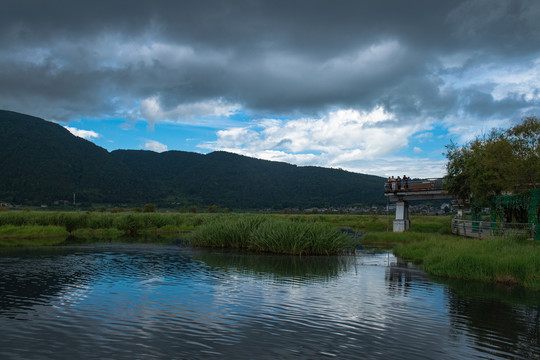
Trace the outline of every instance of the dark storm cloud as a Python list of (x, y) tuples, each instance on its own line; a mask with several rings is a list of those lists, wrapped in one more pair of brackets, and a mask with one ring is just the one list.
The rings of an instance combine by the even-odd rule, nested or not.
[[(318, 113), (332, 107), (368, 108), (383, 105), (403, 119), (442, 115), (460, 108), (480, 116), (492, 116), (491, 107), (496, 104), (508, 114), (525, 106), (538, 106), (538, 100), (516, 101), (489, 101), (490, 94), (482, 91), (471, 97), (467, 87), (447, 88), (446, 76), (457, 77), (483, 61), (493, 61), (502, 66), (507, 62), (533, 61), (538, 55), (540, 5), (534, 1), (292, 1), (132, 1), (127, 4), (123, 1), (18, 1), (5, 1), (0, 15), (0, 107), (65, 121), (80, 117), (122, 116), (131, 103), (158, 96), (163, 109), (173, 109), (180, 105), (219, 99), (242, 106), (246, 111), (256, 114)], [(465, 59), (456, 65), (443, 65), (444, 59), (463, 54)]]

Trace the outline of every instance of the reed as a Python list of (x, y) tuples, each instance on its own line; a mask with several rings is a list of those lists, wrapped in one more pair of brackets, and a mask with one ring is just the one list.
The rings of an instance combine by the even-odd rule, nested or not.
[(264, 221), (270, 221), (263, 216), (245, 215), (230, 215), (228, 216), (208, 218), (204, 224), (190, 236), (190, 242), (196, 246), (211, 247), (248, 248), (251, 241), (251, 232), (255, 229)]
[(333, 225), (322, 223), (298, 222), (296, 218), (289, 220), (265, 216), (235, 215), (215, 218), (203, 224), (200, 229), (194, 232), (190, 238), (190, 243), (195, 246), (246, 249), (259, 252), (266, 252), (297, 255), (323, 255), (338, 254), (353, 247), (352, 239), (338, 230)]

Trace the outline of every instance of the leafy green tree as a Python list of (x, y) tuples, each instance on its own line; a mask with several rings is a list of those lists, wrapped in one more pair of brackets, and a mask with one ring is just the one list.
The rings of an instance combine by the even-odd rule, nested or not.
[(448, 162), (446, 167), (445, 186), (449, 192), (463, 199), (473, 198), (477, 205), (489, 205), (493, 196), (505, 192), (514, 192), (539, 186), (540, 179), (540, 158), (539, 154), (540, 122), (536, 117), (530, 117), (525, 119), (519, 124), (505, 131), (498, 129), (493, 129), (489, 135), (476, 138), (463, 146), (459, 146), (452, 142), (446, 146), (447, 150), (446, 155)]
[(525, 189), (536, 188), (540, 188), (540, 119), (532, 116), (526, 118), (520, 123), (507, 131), (508, 138), (512, 145), (512, 151), (520, 160), (517, 169), (515, 182), (518, 188)]

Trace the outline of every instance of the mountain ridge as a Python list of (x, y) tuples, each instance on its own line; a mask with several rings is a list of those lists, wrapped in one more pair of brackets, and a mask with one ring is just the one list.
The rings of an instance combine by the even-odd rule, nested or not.
[(290, 208), (320, 207), (383, 204), (382, 187), (386, 179), (380, 177), (321, 167), (301, 166), (280, 162), (258, 159), (222, 151), (205, 154), (175, 150), (159, 153), (146, 150), (116, 150), (109, 152), (91, 142), (75, 136), (61, 126), (37, 117), (0, 109), (0, 140), (3, 145), (0, 161), (0, 200), (6, 202), (31, 204), (50, 203), (56, 200), (69, 199), (75, 192), (79, 202), (140, 204), (150, 202), (161, 204), (191, 204), (203, 206), (216, 205), (235, 209)]

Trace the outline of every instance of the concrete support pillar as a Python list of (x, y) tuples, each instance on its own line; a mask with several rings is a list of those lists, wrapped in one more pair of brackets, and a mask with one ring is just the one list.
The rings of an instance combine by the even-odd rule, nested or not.
[(408, 203), (402, 200), (398, 200), (396, 204), (396, 217), (393, 223), (393, 232), (402, 232), (410, 228), (410, 222), (408, 214)]

